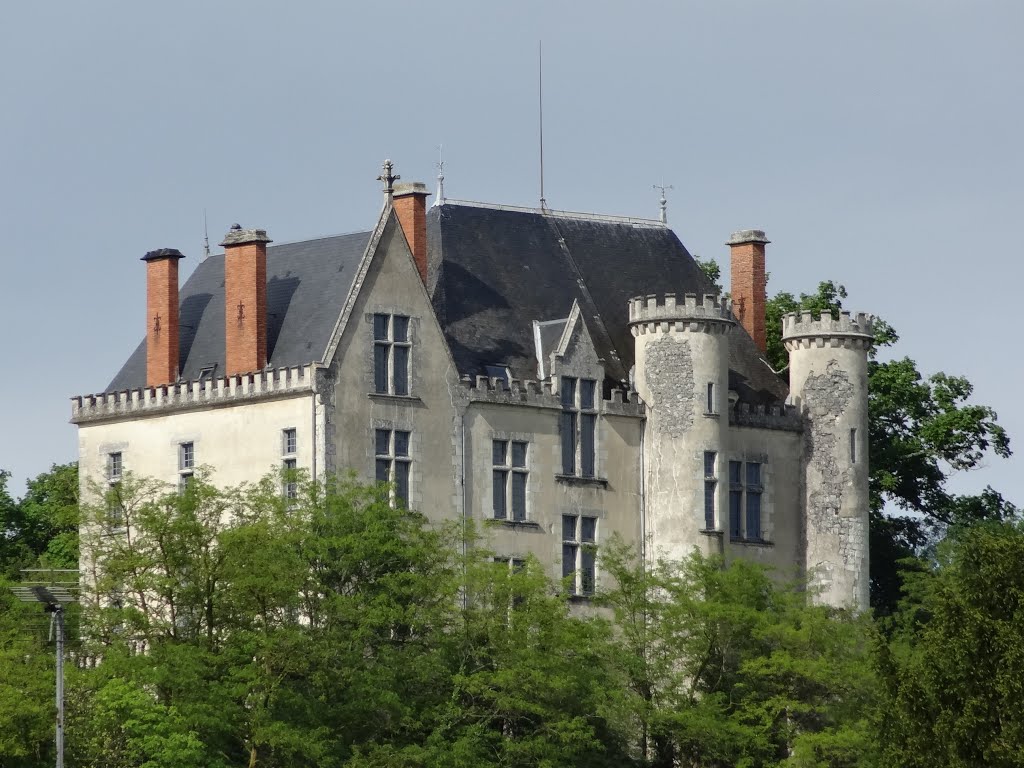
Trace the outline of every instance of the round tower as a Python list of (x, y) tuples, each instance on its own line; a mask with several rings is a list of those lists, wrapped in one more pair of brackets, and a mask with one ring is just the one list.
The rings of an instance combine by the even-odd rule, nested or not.
[(644, 437), (645, 509), (644, 534), (648, 541), (650, 556), (681, 559), (690, 555), (695, 547), (704, 554), (720, 552), (724, 526), (721, 515), (728, 490), (724, 477), (723, 443), (728, 426), (728, 386), (729, 330), (735, 325), (727, 302), (720, 302), (716, 296), (687, 294), (681, 303), (670, 293), (661, 302), (653, 296), (632, 299), (629, 304), (629, 322), (635, 341), (635, 387), (647, 407)]
[(816, 318), (811, 312), (786, 314), (783, 321), (783, 340), (789, 353), (791, 399), (799, 408), (804, 421), (804, 524), (805, 566), (811, 585), (817, 590), (820, 603), (865, 610), (869, 603), (869, 564), (868, 541), (869, 500), (868, 467), (868, 401), (867, 360), (872, 341), (872, 318), (868, 315), (843, 312), (837, 320), (827, 311)]

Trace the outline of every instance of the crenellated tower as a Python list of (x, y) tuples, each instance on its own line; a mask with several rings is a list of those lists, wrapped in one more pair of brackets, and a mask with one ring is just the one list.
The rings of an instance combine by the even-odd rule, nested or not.
[(790, 385), (792, 402), (798, 406), (804, 422), (804, 536), (806, 569), (812, 584), (818, 589), (820, 602), (864, 610), (869, 604), (868, 535), (869, 505), (868, 466), (868, 401), (867, 360), (872, 341), (872, 316), (843, 312), (837, 320), (828, 311), (816, 317), (810, 312), (787, 314), (783, 321), (783, 339), (790, 357)]
[(728, 381), (729, 333), (735, 324), (728, 303), (711, 294), (701, 297), (688, 293), (681, 303), (670, 293), (660, 301), (655, 295), (632, 299), (629, 304), (629, 322), (635, 341), (635, 387), (648, 408), (644, 434), (645, 534), (650, 539), (650, 556), (683, 559), (695, 548), (706, 554), (720, 551), (723, 526), (719, 511), (725, 508), (727, 488), (725, 483), (708, 483), (709, 475), (719, 476), (726, 465), (723, 454), (728, 426)]

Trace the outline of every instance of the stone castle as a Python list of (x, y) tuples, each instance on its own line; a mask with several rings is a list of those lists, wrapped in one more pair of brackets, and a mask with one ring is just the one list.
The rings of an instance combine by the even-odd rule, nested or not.
[[(398, 184), (386, 163), (384, 209), (371, 231), (274, 246), (263, 229), (232, 228), (222, 242), (224, 253), (206, 257), (179, 289), (177, 249), (161, 248), (143, 256), (147, 277), (146, 337), (102, 393), (72, 398), (72, 420), (78, 427), (83, 499), (94, 483), (115, 485), (127, 471), (185, 486), (199, 467), (209, 467), (217, 485), (235, 485), (283, 469), (303, 469), (315, 478), (352, 469), (368, 480), (389, 482), (393, 501), (419, 510), (432, 520), (473, 519), (485, 531), (489, 547), (512, 564), (532, 554), (581, 601), (602, 585), (601, 545), (616, 533), (648, 557), (681, 558), (695, 550), (806, 572), (827, 604), (858, 609), (868, 605), (867, 357), (873, 334), (870, 316), (787, 315), (782, 335), (790, 357), (788, 385), (768, 366), (765, 355), (765, 235), (756, 229), (731, 236), (731, 302), (722, 300), (675, 233), (661, 221), (484, 204), (439, 198), (428, 209), (424, 184)], [(282, 481), (281, 494), (295, 494), (295, 484)]]

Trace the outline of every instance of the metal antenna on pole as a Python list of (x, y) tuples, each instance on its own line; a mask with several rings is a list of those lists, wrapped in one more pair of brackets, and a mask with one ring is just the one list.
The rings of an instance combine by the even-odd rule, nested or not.
[(539, 145), (540, 175), (540, 209), (546, 210), (546, 202), (544, 190), (544, 162), (543, 139), (543, 66), (542, 41), (539, 41), (538, 95), (539, 109)]
[(209, 257), (211, 253), (209, 242), (207, 222), (207, 213), (205, 207), (203, 212), (204, 222), (204, 259)]
[(661, 191), (660, 204), (660, 210), (659, 219), (662, 224), (667, 224), (667, 204), (666, 191), (674, 189), (673, 185), (667, 185), (663, 184), (656, 184), (652, 185), (654, 189)]
[[(64, 605), (77, 601), (77, 592), (79, 588), (78, 571), (65, 569), (24, 569), (24, 574), (41, 573), (49, 574), (49, 578), (43, 581), (29, 582), (9, 588), (21, 602), (34, 602), (44, 604), (46, 612), (51, 613), (50, 638), (56, 637), (56, 717), (55, 730), (56, 768), (64, 768), (64, 646), (65, 640)], [(61, 574), (67, 577), (74, 573), (74, 580), (54, 581), (53, 574)]]

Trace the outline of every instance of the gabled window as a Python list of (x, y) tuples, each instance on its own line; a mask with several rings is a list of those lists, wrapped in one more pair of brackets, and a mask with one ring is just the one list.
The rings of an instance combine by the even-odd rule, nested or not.
[(561, 377), (561, 399), (562, 409), (560, 430), (562, 454), (562, 474), (590, 478), (595, 477), (596, 467), (596, 429), (597, 423), (596, 380), (571, 377)]
[(386, 314), (373, 314), (374, 352), (374, 392), (381, 394), (407, 396), (410, 392), (410, 366), (411, 344), (409, 332), (409, 316)]
[(411, 467), (410, 444), (411, 433), (407, 431), (384, 429), (375, 429), (375, 474), (377, 482), (384, 482), (393, 484), (391, 495), (392, 505), (408, 506), (409, 500)]
[(734, 540), (762, 541), (762, 464), (757, 462), (729, 461), (730, 538)]
[(527, 457), (528, 443), (524, 441), (506, 440), (492, 440), (492, 502), (494, 518), (502, 520), (523, 521), (527, 519), (527, 486), (528, 478)]
[(574, 515), (562, 515), (562, 564), (563, 578), (568, 585), (569, 595), (594, 595), (596, 585), (597, 517)]

